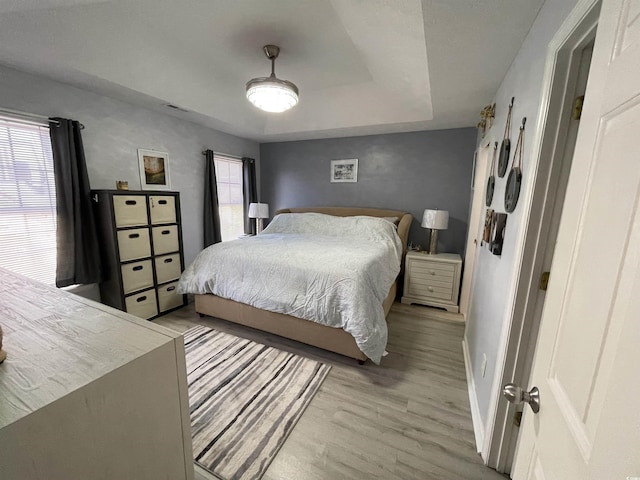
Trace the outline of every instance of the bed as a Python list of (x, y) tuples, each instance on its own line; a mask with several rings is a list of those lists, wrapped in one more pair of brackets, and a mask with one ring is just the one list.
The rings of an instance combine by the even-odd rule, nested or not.
[[(396, 296), (397, 282), (406, 250), (408, 233), (412, 218), (408, 213), (394, 210), (336, 207), (280, 209), (263, 234), (256, 237), (229, 242), (204, 250), (184, 273), (179, 285), (181, 291), (195, 294), (195, 308), (198, 313), (219, 318), (278, 335), (356, 359), (362, 363), (368, 358), (378, 364), (383, 351), (377, 343), (379, 339), (386, 345), (386, 317)], [(286, 267), (295, 270), (298, 263), (307, 263), (307, 258), (323, 265), (333, 263), (347, 270), (344, 280), (322, 280), (326, 283), (335, 283), (337, 289), (349, 288), (366, 289), (367, 301), (353, 302), (354, 307), (340, 305), (331, 311), (333, 298), (318, 300), (318, 305), (311, 305), (322, 313), (306, 320), (300, 310), (307, 310), (306, 295), (298, 295), (292, 300), (302, 302), (293, 312), (282, 313), (271, 306), (266, 309), (259, 293), (251, 293), (232, 299), (233, 282), (256, 283), (259, 290), (265, 290), (260, 283), (278, 284), (275, 274), (280, 262), (292, 264)], [(275, 264), (269, 250), (285, 232), (287, 241), (301, 233), (296, 230), (301, 223), (306, 228), (308, 219), (311, 230), (302, 231), (305, 243), (305, 252), (301, 253), (296, 243), (287, 247), (286, 253)], [(232, 271), (231, 286), (226, 291), (220, 281), (210, 281), (203, 277), (198, 280), (195, 276), (204, 270), (205, 263), (221, 271)], [(259, 281), (246, 282), (246, 272), (251, 272), (252, 263), (267, 257), (269, 276)], [(376, 275), (364, 273), (363, 280), (347, 281), (346, 276), (352, 271), (360, 271), (359, 256), (365, 264), (385, 264)], [(334, 246), (333, 241), (323, 233), (314, 236), (316, 221), (321, 221), (323, 228), (334, 229), (329, 234), (344, 240)], [(365, 228), (362, 243), (367, 248), (360, 248), (357, 241), (345, 241), (361, 233), (360, 228)], [(335, 293), (337, 300), (351, 295), (349, 289)], [(231, 251), (243, 245), (246, 253), (240, 255)], [(323, 284), (323, 297), (335, 294)], [(339, 262), (326, 260), (335, 254), (341, 256)], [(218, 257), (204, 260), (209, 251), (213, 251)], [(287, 277), (294, 283), (297, 273), (293, 270)], [(320, 239), (327, 248), (319, 249)], [(280, 292), (275, 292), (270, 300), (276, 299)], [(397, 261), (394, 271), (388, 266)], [(340, 316), (340, 321), (333, 319), (334, 314)], [(349, 220), (339, 217), (356, 217)], [(249, 259), (239, 259), (252, 255)]]

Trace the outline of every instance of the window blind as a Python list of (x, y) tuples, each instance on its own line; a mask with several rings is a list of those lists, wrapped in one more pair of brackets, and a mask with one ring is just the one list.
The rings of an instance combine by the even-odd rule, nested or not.
[(56, 209), (52, 151), (48, 127), (23, 123), (0, 116), (0, 266), (51, 285), (55, 284), (56, 258)]
[(243, 188), (242, 171), (242, 162), (234, 159), (218, 155), (214, 155), (214, 159), (216, 172), (216, 177), (222, 241), (237, 239), (244, 234)]

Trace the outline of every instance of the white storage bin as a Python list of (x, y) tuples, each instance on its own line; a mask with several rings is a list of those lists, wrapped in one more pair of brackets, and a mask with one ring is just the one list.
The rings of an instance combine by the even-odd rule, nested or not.
[(113, 198), (114, 214), (116, 227), (123, 227), (143, 225), (148, 224), (147, 209), (147, 204), (146, 197), (141, 195), (114, 195)]
[(168, 255), (154, 258), (155, 263), (157, 283), (161, 284), (169, 281), (178, 279), (181, 274), (181, 268), (180, 253)]
[(147, 319), (156, 316), (158, 313), (156, 302), (156, 293), (155, 289), (151, 289), (125, 298), (126, 311), (131, 314), (140, 318)]
[(150, 199), (150, 208), (151, 224), (176, 223), (176, 213), (175, 196), (168, 196), (154, 195), (149, 197)]
[(158, 287), (158, 300), (160, 312), (162, 312), (181, 306), (183, 303), (183, 295), (177, 293), (177, 282), (173, 282)]
[(117, 233), (119, 256), (120, 254), (120, 261), (128, 261), (151, 256), (150, 242), (149, 237), (149, 232), (148, 228), (142, 228), (140, 229), (134, 229), (118, 231)]
[(127, 294), (144, 288), (153, 286), (153, 273), (151, 260), (143, 260), (145, 261), (125, 264), (121, 266), (123, 289), (123, 293)]
[(177, 225), (169, 225), (171, 226), (155, 227), (152, 228), (152, 233), (154, 254), (159, 255), (167, 253), (177, 252), (179, 248), (178, 228)]

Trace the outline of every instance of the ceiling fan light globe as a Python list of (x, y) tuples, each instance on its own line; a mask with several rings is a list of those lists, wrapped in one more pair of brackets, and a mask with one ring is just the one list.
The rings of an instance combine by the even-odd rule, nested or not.
[(281, 113), (297, 105), (299, 99), (297, 89), (291, 82), (281, 80), (272, 78), (254, 79), (247, 83), (246, 90), (246, 96), (249, 101), (258, 108), (264, 111), (272, 113)]

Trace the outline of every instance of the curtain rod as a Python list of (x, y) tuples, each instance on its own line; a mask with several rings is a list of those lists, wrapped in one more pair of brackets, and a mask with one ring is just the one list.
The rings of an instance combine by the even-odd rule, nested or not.
[[(31, 120), (48, 126), (50, 122), (58, 126), (61, 123), (55, 120), (51, 120), (47, 117), (43, 115), (34, 114), (26, 112), (4, 108), (0, 108), (0, 113), (16, 116)], [(80, 122), (80, 128), (83, 129), (86, 127)]]
[[(229, 154), (221, 152), (214, 151), (214, 154), (230, 158), (235, 159), (242, 160), (243, 157), (236, 155)], [(206, 151), (201, 151), (202, 155), (206, 155)]]

